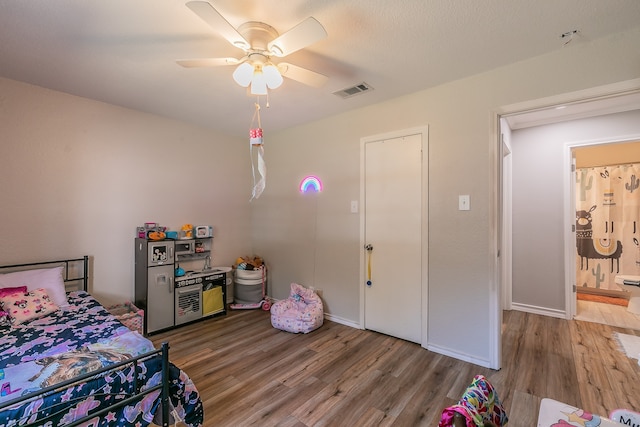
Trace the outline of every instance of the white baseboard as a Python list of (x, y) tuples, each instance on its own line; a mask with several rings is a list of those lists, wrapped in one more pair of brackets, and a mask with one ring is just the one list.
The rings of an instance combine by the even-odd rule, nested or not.
[(346, 319), (326, 313), (325, 312), (324, 317), (327, 321), (328, 320), (347, 326), (358, 329), (363, 329), (365, 328), (361, 327), (359, 323)]
[[(479, 359), (470, 355), (453, 351), (450, 349), (434, 345), (427, 345), (426, 347), (422, 347), (429, 351), (430, 351), (457, 359), (484, 367), (490, 368), (490, 360)], [(325, 319), (350, 327), (363, 330), (359, 323), (326, 313), (324, 314)]]
[(514, 310), (553, 317), (559, 318), (566, 319), (566, 311), (564, 310), (553, 309), (524, 304), (516, 303), (512, 303), (511, 308)]
[(454, 351), (448, 348), (430, 344), (423, 348), (425, 348), (429, 351), (440, 354), (460, 360), (466, 362), (487, 368), (492, 368), (489, 360), (480, 359), (473, 356), (467, 354)]

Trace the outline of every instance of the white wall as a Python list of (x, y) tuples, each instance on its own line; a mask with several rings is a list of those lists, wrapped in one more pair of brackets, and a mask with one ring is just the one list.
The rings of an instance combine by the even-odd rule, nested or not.
[(239, 140), (202, 128), (5, 79), (0, 79), (0, 128), (2, 132), (0, 147), (2, 162), (0, 169), (0, 264), (5, 264), (91, 255), (93, 267), (92, 293), (105, 304), (133, 299), (134, 238), (135, 227), (147, 221), (154, 221), (175, 229), (186, 223), (213, 225), (216, 236), (213, 245), (213, 265), (231, 265), (237, 256), (251, 253), (250, 220), (250, 169), (246, 140)]
[[(497, 142), (495, 112), (502, 106), (631, 79), (638, 77), (640, 29), (610, 38), (581, 44), (486, 73), (270, 135), (267, 150), (269, 174), (267, 188), (262, 198), (255, 202), (253, 213), (253, 236), (256, 250), (269, 261), (272, 294), (284, 298), (292, 281), (323, 288), (327, 311), (334, 317), (358, 323), (360, 255), (358, 216), (349, 213), (350, 200), (357, 200), (359, 193), (359, 142), (362, 137), (429, 124), (429, 185), (428, 346), (488, 365), (493, 353), (489, 343), (489, 328), (500, 329), (489, 318), (490, 295), (497, 295), (495, 225), (497, 208), (494, 188)], [(312, 172), (324, 180), (326, 190), (313, 202), (304, 199), (295, 189), (301, 178)], [(471, 212), (457, 211), (458, 194), (471, 195)]]
[(631, 135), (640, 135), (640, 110), (517, 130), (512, 132), (513, 165), (513, 303), (526, 310), (563, 314), (565, 309), (564, 232), (564, 192), (566, 164), (564, 156), (566, 144), (574, 144), (593, 141), (619, 141), (627, 139)]

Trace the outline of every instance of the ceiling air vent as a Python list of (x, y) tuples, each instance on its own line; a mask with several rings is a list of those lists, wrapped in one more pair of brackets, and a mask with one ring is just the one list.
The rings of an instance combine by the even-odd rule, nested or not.
[(356, 85), (339, 91), (334, 92), (334, 94), (344, 99), (352, 97), (374, 89), (371, 86), (364, 82)]

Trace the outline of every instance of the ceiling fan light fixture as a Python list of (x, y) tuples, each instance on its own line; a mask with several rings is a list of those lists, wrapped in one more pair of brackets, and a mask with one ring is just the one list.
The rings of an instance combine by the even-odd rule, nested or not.
[(250, 92), (253, 95), (267, 95), (267, 81), (264, 74), (261, 69), (257, 68), (253, 75)]
[(233, 79), (239, 85), (248, 89), (253, 94), (266, 94), (268, 90), (278, 88), (282, 84), (285, 77), (313, 87), (321, 87), (329, 78), (310, 70), (290, 64), (274, 64), (270, 62), (270, 57), (284, 57), (293, 53), (327, 37), (327, 33), (323, 26), (314, 17), (309, 17), (281, 35), (277, 30), (266, 23), (254, 21), (248, 21), (236, 28), (211, 4), (210, 0), (188, 0), (186, 6), (205, 23), (216, 31), (233, 46), (244, 51), (245, 55), (240, 58), (210, 58), (177, 60), (178, 64), (186, 68), (199, 67), (210, 67), (226, 65), (237, 65), (233, 73)]
[(269, 64), (263, 67), (263, 72), (266, 83), (269, 89), (275, 89), (281, 86), (283, 82), (283, 78), (276, 66), (272, 64)]
[(254, 74), (254, 67), (247, 62), (243, 62), (243, 63), (239, 65), (236, 69), (233, 74), (233, 78), (237, 84), (243, 87), (247, 87), (252, 81)]

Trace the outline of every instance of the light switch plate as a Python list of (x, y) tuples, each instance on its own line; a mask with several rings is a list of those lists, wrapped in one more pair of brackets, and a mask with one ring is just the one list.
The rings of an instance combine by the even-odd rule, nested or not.
[(470, 196), (468, 195), (459, 195), (459, 210), (463, 211), (470, 210)]
[(358, 213), (358, 201), (356, 200), (352, 200), (351, 203), (351, 213)]

